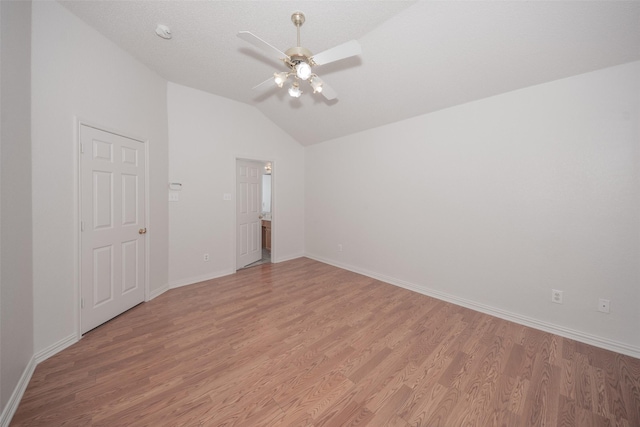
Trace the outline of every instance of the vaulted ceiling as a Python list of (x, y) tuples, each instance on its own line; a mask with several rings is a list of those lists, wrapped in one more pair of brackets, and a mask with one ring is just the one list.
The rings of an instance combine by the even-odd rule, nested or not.
[[(68, 9), (167, 80), (252, 105), (304, 146), (509, 91), (640, 59), (640, 1), (234, 1), (84, 1), (59, 1)], [(330, 102), (303, 85), (304, 94), (298, 99), (291, 98), (286, 90), (272, 86), (261, 93), (250, 89), (286, 67), (281, 62), (235, 36), (239, 30), (248, 30), (283, 51), (296, 45), (296, 29), (291, 20), (291, 13), (301, 10), (307, 17), (301, 29), (301, 44), (315, 54), (354, 38), (362, 45), (362, 55), (313, 68), (338, 94), (338, 99)], [(172, 40), (164, 40), (154, 34), (157, 23), (171, 28)]]

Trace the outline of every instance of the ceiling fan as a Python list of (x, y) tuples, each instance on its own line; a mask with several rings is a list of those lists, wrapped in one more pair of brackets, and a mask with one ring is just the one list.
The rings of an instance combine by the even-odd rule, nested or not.
[(360, 54), (361, 50), (360, 44), (354, 39), (314, 55), (307, 49), (300, 45), (300, 28), (305, 21), (305, 15), (301, 12), (294, 12), (290, 18), (297, 29), (297, 46), (289, 48), (284, 53), (275, 47), (248, 31), (241, 31), (236, 35), (243, 40), (281, 59), (290, 70), (274, 73), (273, 77), (255, 86), (253, 90), (260, 90), (273, 83), (281, 89), (291, 76), (292, 83), (288, 90), (290, 96), (297, 98), (301, 95), (300, 81), (308, 81), (314, 93), (320, 93), (328, 100), (334, 100), (337, 96), (336, 92), (316, 75), (312, 71), (312, 67), (323, 65)]

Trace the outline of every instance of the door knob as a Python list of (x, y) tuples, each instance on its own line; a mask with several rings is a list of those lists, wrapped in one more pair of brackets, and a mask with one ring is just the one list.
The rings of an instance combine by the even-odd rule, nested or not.
[(147, 230), (146, 228), (141, 228), (143, 229), (139, 229), (139, 234), (146, 234)]

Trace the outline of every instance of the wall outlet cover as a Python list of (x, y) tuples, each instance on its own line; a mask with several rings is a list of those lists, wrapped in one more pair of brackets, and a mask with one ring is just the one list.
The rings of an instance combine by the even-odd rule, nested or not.
[(552, 299), (551, 299), (553, 303), (562, 304), (563, 302), (563, 291), (559, 290), (552, 289)]

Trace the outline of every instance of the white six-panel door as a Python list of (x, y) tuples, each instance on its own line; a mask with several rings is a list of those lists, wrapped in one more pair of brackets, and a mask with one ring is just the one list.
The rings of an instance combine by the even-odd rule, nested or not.
[(253, 161), (237, 160), (236, 190), (237, 204), (236, 208), (237, 220), (237, 225), (236, 268), (238, 269), (248, 265), (261, 259), (262, 255), (261, 212), (261, 191), (262, 163)]
[(81, 159), (81, 333), (85, 333), (143, 301), (145, 294), (145, 158), (144, 143), (83, 125), (80, 128)]

